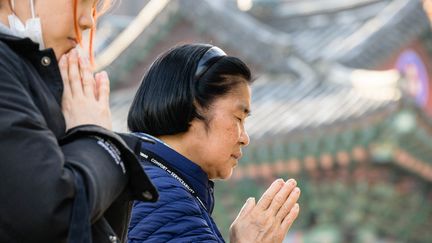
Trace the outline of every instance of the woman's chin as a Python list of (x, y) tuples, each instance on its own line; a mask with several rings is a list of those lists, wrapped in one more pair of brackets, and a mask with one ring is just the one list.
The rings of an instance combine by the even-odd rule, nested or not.
[(226, 180), (230, 179), (233, 173), (233, 168), (232, 168), (223, 175), (222, 175), (220, 179), (222, 180)]
[(225, 171), (220, 173), (216, 175), (208, 175), (210, 180), (226, 180), (230, 178), (231, 177), (233, 173), (233, 169), (228, 170), (230, 171)]

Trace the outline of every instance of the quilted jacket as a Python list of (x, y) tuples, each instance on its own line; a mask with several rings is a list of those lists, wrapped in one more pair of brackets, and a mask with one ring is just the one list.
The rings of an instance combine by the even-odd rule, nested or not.
[(138, 134), (152, 140), (152, 142), (142, 143), (142, 149), (149, 151), (159, 156), (169, 167), (174, 169), (184, 181), (197, 192), (198, 196), (204, 204), (203, 206), (179, 181), (166, 171), (150, 162), (148, 158), (141, 156), (141, 161), (144, 165), (147, 174), (157, 188), (159, 193), (159, 200), (155, 203), (149, 203), (138, 201), (134, 203), (128, 234), (128, 242), (132, 243), (139, 242), (225, 242), (211, 216), (214, 207), (213, 182), (209, 180), (207, 174), (197, 165), (185, 157), (175, 151), (158, 139), (145, 134)]

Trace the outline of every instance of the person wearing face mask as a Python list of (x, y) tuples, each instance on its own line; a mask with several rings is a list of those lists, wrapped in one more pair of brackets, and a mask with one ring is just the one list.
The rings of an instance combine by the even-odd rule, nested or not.
[(109, 80), (105, 72), (93, 75), (89, 60), (78, 55), (75, 47), (80, 44), (82, 31), (90, 29), (93, 37), (96, 19), (109, 5), (109, 1), (103, 0), (0, 0), (0, 197), (0, 242), (117, 242), (122, 240), (128, 220), (128, 200), (156, 201), (159, 195), (140, 165), (134, 152), (127, 147), (139, 148), (139, 139), (122, 138), (111, 131), (111, 120), (109, 106)]

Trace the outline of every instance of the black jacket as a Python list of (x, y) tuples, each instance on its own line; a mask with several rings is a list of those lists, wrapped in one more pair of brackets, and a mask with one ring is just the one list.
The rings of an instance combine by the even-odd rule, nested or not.
[[(73, 206), (80, 189), (84, 192), (86, 207), (90, 213), (91, 231), (93, 242), (114, 242), (123, 236), (128, 219), (128, 202), (132, 199), (147, 201), (155, 201), (159, 195), (145, 174), (133, 152), (119, 136), (98, 126), (90, 125), (76, 127), (65, 133), (65, 122), (61, 110), (61, 98), (63, 86), (57, 62), (52, 49), (38, 51), (38, 45), (27, 39), (22, 39), (0, 33), (0, 211), (0, 242), (65, 242), (68, 236), (70, 221), (74, 211)], [(140, 149), (139, 141), (129, 137), (127, 141), (132, 149)]]

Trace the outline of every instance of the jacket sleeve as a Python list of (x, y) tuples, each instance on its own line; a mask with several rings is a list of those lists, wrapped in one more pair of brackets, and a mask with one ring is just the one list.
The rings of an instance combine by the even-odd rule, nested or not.
[(146, 170), (153, 182), (156, 186), (159, 193), (159, 200), (155, 203), (135, 202), (132, 210), (132, 214), (128, 234), (128, 243), (149, 242), (219, 242), (202, 214), (201, 208), (196, 201), (184, 187), (176, 185), (178, 182), (170, 176), (161, 174), (160, 169), (150, 166)]
[[(91, 222), (96, 221), (131, 181), (127, 170), (131, 166), (128, 160), (136, 160), (132, 152), (126, 146), (122, 140), (113, 133), (96, 126), (87, 126), (79, 127), (70, 131), (60, 144), (53, 133), (49, 130), (44, 118), (33, 101), (24, 83), (20, 81), (21, 77), (16, 67), (6, 61), (2, 55), (0, 62), (0, 175), (2, 181), (0, 188), (0, 242), (61, 242), (66, 238), (76, 190), (74, 182), (74, 176), (81, 176), (84, 182), (90, 214)], [(143, 199), (139, 192), (142, 186), (135, 186), (132, 191), (137, 199)], [(135, 173), (145, 176), (144, 172), (136, 171), (138, 165), (134, 165)], [(146, 188), (151, 191), (151, 184)]]

